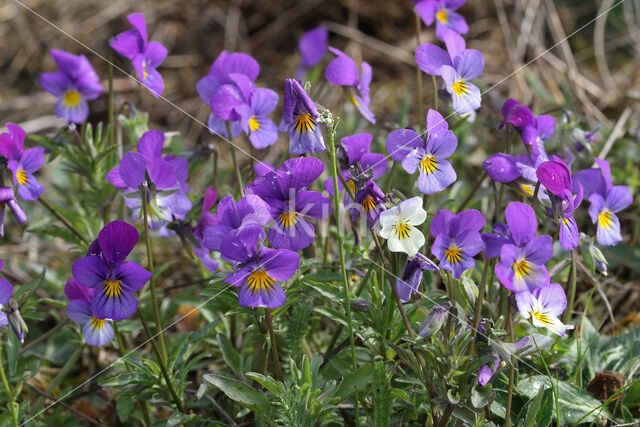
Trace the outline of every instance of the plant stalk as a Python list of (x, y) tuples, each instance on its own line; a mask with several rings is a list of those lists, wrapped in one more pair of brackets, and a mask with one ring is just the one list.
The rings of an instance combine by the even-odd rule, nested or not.
[(567, 325), (570, 320), (573, 312), (573, 307), (575, 300), (577, 280), (576, 250), (574, 248), (571, 253), (571, 269), (570, 273), (569, 294), (568, 302), (566, 310), (563, 317), (563, 323)]
[[(230, 148), (232, 160), (234, 167), (236, 178), (239, 188), (239, 193), (244, 196), (244, 188), (241, 171), (240, 170), (236, 155), (236, 147), (231, 144)], [(232, 139), (231, 127), (229, 122), (225, 120), (226, 132), (230, 142)]]
[(277, 376), (279, 381), (282, 381), (283, 379), (278, 353), (273, 324), (271, 313), (272, 309), (267, 308), (265, 312), (265, 318), (267, 325), (270, 338), (271, 346), (271, 350)]
[(7, 379), (4, 368), (2, 359), (3, 355), (2, 343), (0, 339), (0, 379), (1, 377), (3, 387), (7, 396), (7, 407), (12, 416), (13, 423), (14, 427), (18, 427), (18, 418), (17, 405), (14, 400), (14, 396)]
[(44, 207), (58, 219), (75, 235), (85, 244), (89, 243), (79, 230), (66, 218), (59, 212), (47, 201), (41, 196), (37, 199)]

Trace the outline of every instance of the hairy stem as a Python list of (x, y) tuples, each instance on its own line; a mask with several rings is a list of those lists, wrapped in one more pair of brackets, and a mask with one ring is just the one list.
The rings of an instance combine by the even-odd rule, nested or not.
[[(515, 358), (512, 354), (510, 357), (510, 362), (509, 381), (507, 399), (505, 413), (505, 426), (507, 427), (511, 426), (511, 416), (510, 416), (512, 404), (513, 391), (514, 387), (515, 371)], [(512, 305), (507, 302), (507, 309), (506, 328), (510, 338), (510, 342), (514, 342), (514, 335), (512, 319)]]
[(267, 325), (270, 338), (272, 355), (275, 367), (276, 374), (278, 380), (282, 381), (283, 379), (278, 353), (273, 324), (271, 313), (271, 309), (267, 308), (265, 313), (265, 317)]
[(84, 243), (86, 244), (90, 243), (87, 240), (77, 228), (53, 206), (41, 196), (37, 199), (44, 207), (58, 219), (75, 235)]

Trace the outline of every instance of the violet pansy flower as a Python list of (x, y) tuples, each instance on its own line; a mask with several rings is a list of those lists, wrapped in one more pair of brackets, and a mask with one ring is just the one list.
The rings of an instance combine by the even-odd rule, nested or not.
[(466, 49), (465, 41), (460, 35), (453, 31), (447, 30), (443, 37), (447, 48), (447, 52), (433, 44), (422, 44), (416, 49), (415, 58), (417, 64), (424, 72), (430, 75), (441, 76), (444, 80), (447, 91), (453, 96), (453, 111), (457, 114), (466, 114), (479, 108), (481, 104), (481, 97), (480, 88), (469, 82), (482, 74), (484, 66), (484, 58), (481, 52), (473, 49)]
[(313, 67), (321, 62), (327, 50), (329, 32), (326, 26), (322, 25), (308, 31), (302, 36), (298, 42), (298, 50), (302, 58), (300, 66), (297, 72), (297, 78), (302, 79), (307, 69)]
[(104, 89), (99, 82), (99, 78), (87, 58), (83, 55), (76, 55), (63, 51), (52, 49), (50, 53), (58, 68), (58, 72), (42, 73), (40, 77), (40, 84), (45, 91), (59, 98), (55, 105), (56, 115), (61, 118), (71, 123), (82, 123), (88, 118), (89, 110), (87, 101), (96, 99)]
[(134, 293), (140, 290), (151, 277), (152, 274), (133, 261), (124, 261), (136, 244), (139, 237), (136, 228), (123, 221), (117, 220), (109, 223), (99, 232), (97, 240), (92, 244), (88, 255), (77, 260), (72, 267), (73, 277), (83, 286), (96, 289), (91, 299), (91, 312), (94, 317), (101, 319), (122, 320), (131, 317), (139, 305)]
[(91, 298), (95, 292), (95, 288), (87, 288), (80, 285), (75, 278), (70, 278), (67, 283), (64, 290), (69, 302), (67, 305), (67, 314), (70, 319), (76, 323), (83, 325), (83, 335), (86, 343), (90, 345), (101, 346), (112, 341), (114, 334), (110, 319), (100, 319), (93, 316), (91, 310)]
[(283, 118), (279, 127), (279, 131), (288, 132), (290, 141), (289, 153), (294, 154), (303, 154), (308, 152), (312, 153), (322, 151), (326, 149), (320, 128), (317, 122), (319, 116), (316, 105), (298, 81), (294, 79), (287, 79), (285, 83), (283, 114)]
[(44, 148), (40, 147), (31, 148), (23, 151), (23, 146), (25, 135), (24, 130), (19, 126), (12, 123), (8, 123), (6, 128), (10, 131), (0, 135), (0, 155), (7, 159), (7, 166), (12, 172), (14, 185), (17, 187), (19, 196), (25, 200), (36, 200), (44, 190), (44, 186), (40, 185), (33, 174), (41, 167), (44, 160)]
[(264, 88), (256, 88), (251, 93), (245, 103), (238, 105), (235, 109), (240, 117), (240, 123), (243, 130), (249, 137), (249, 139), (253, 146), (258, 149), (264, 148), (273, 144), (277, 141), (278, 135), (278, 130), (273, 121), (268, 117), (276, 107), (278, 102), (278, 96), (274, 91)]
[(549, 276), (545, 265), (553, 256), (552, 237), (545, 235), (536, 237), (537, 221), (534, 210), (528, 205), (517, 202), (509, 203), (505, 213), (507, 225), (497, 224), (493, 229), (499, 233), (483, 233), (482, 237), (485, 244), (487, 258), (493, 258), (499, 254), (500, 260), (495, 268), (496, 276), (505, 287), (514, 292), (531, 291), (549, 284)]
[[(383, 201), (386, 197), (384, 193), (374, 181), (370, 180), (364, 185), (362, 189), (356, 191), (354, 200), (345, 204), (346, 208), (352, 214), (352, 221), (356, 221), (361, 213), (366, 217), (368, 228), (373, 229), (377, 223), (380, 215), (386, 208)], [(349, 195), (346, 196), (350, 199)]]
[(127, 21), (135, 28), (119, 34), (112, 38), (109, 43), (114, 50), (124, 57), (132, 61), (132, 64), (136, 71), (138, 79), (141, 83), (147, 87), (156, 98), (162, 95), (164, 88), (164, 82), (157, 68), (166, 58), (168, 51), (161, 43), (153, 41), (148, 42), (147, 30), (144, 15), (140, 13), (133, 13), (127, 16)]
[(438, 267), (433, 262), (423, 255), (418, 252), (414, 257), (409, 260), (405, 268), (402, 278), (398, 278), (395, 284), (398, 295), (403, 302), (409, 302), (413, 293), (416, 292), (422, 280), (424, 270), (438, 270)]
[(332, 83), (338, 85), (345, 87), (348, 100), (354, 105), (367, 120), (373, 124), (376, 124), (375, 115), (369, 110), (370, 97), (369, 95), (370, 91), (369, 87), (372, 76), (372, 70), (370, 65), (366, 62), (362, 62), (362, 69), (360, 74), (355, 61), (343, 52), (329, 46), (329, 50), (337, 56), (327, 66), (325, 74), (326, 79)]
[(521, 136), (523, 144), (531, 147), (531, 155), (534, 159), (541, 154), (546, 158), (543, 142), (551, 137), (555, 131), (556, 121), (554, 117), (547, 115), (534, 116), (530, 109), (511, 98), (506, 101), (503, 105), (502, 110), (503, 119), (499, 127), (500, 130), (507, 124), (512, 124)]
[(457, 176), (453, 168), (447, 159), (454, 153), (457, 146), (457, 139), (454, 133), (448, 129), (447, 121), (435, 110), (429, 110), (427, 117), (428, 136), (424, 141), (418, 133), (411, 129), (400, 129), (391, 132), (387, 138), (386, 147), (390, 157), (401, 162), (403, 167), (408, 173), (412, 174), (419, 169), (418, 188), (423, 194), (433, 194), (443, 190), (455, 181)]
[(459, 279), (464, 271), (474, 267), (475, 263), (474, 256), (481, 252), (484, 247), (483, 241), (479, 232), (484, 225), (484, 217), (479, 211), (472, 209), (456, 214), (448, 210), (439, 210), (434, 217), (430, 226), (431, 233), (435, 240), (431, 250), (433, 254), (440, 262), (440, 268), (452, 271), (455, 278)]
[(236, 263), (233, 271), (224, 281), (239, 288), (239, 305), (249, 307), (258, 307), (277, 308), (284, 304), (286, 296), (279, 282), (289, 280), (298, 268), (300, 257), (297, 253), (286, 249), (273, 249), (262, 246), (261, 238), (263, 234), (262, 227), (256, 224), (250, 224), (230, 232), (229, 238), (225, 239), (220, 252), (224, 258)]
[[(2, 307), (8, 304), (10, 300), (13, 295), (13, 287), (9, 281), (3, 277), (0, 280), (0, 327), (3, 327), (9, 325), (8, 317), (4, 311), (1, 311)], [(0, 260), (0, 269), (2, 268), (3, 264), (2, 260)]]
[(18, 223), (21, 224), (25, 223), (27, 219), (26, 214), (20, 204), (15, 200), (14, 195), (14, 190), (10, 187), (0, 187), (0, 237), (4, 237), (4, 223), (5, 209), (7, 205), (10, 208)]
[(427, 26), (431, 26), (435, 19), (436, 25), (436, 34), (439, 39), (444, 40), (445, 35), (448, 30), (452, 30), (459, 34), (466, 34), (469, 28), (464, 18), (456, 12), (467, 0), (421, 0), (416, 3), (415, 10)]
[(573, 325), (564, 325), (558, 317), (565, 311), (567, 304), (566, 296), (562, 287), (557, 282), (543, 287), (538, 288), (531, 292), (527, 291), (516, 293), (515, 297), (518, 309), (523, 318), (530, 320), (533, 326), (545, 328), (560, 336), (564, 336), (567, 329), (573, 329)]
[(209, 211), (214, 205), (217, 199), (217, 193), (213, 187), (208, 187), (205, 192), (205, 195), (203, 199), (200, 217), (196, 225), (193, 230), (193, 233), (196, 243), (191, 245), (194, 253), (201, 261), (203, 265), (209, 272), (214, 273), (220, 264), (210, 256), (209, 250), (204, 244), (204, 233), (208, 228), (218, 224), (218, 217), (213, 213)]
[(413, 197), (399, 203), (395, 206), (381, 213), (379, 217), (381, 228), (378, 233), (382, 237), (386, 239), (388, 248), (391, 252), (403, 252), (413, 257), (425, 243), (425, 238), (421, 231), (416, 227), (426, 221), (427, 213), (423, 208), (422, 198), (418, 197)]
[(284, 162), (282, 166), (275, 171), (258, 178), (244, 190), (248, 194), (255, 194), (264, 200), (269, 206), (272, 218), (274, 221), (268, 233), (268, 241), (271, 246), (296, 251), (309, 246), (315, 238), (315, 228), (307, 219), (326, 219), (330, 212), (330, 200), (318, 192), (306, 190), (324, 172), (324, 165), (319, 159), (311, 157), (290, 159)]

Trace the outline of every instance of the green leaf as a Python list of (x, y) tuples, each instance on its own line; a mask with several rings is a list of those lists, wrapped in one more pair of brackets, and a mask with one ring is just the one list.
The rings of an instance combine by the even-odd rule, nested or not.
[(347, 373), (343, 378), (343, 380), (337, 388), (336, 395), (342, 399), (342, 400), (354, 393), (356, 389), (361, 390), (373, 381), (373, 367), (370, 365), (364, 365), (355, 371)]
[(550, 388), (546, 389), (541, 388), (537, 395), (526, 403), (522, 409), (518, 418), (524, 421), (523, 422), (522, 427), (547, 427), (551, 422), (554, 415), (554, 401), (553, 392)]
[[(46, 268), (44, 266), (39, 276), (35, 279), (28, 282), (17, 288), (14, 294), (14, 298), (19, 301), (20, 306), (24, 302), (24, 298), (28, 297), (29, 293), (30, 293), (38, 289), (42, 284), (44, 280), (46, 272)], [(20, 297), (24, 294), (25, 296), (22, 300)]]
[(202, 376), (204, 382), (221, 390), (226, 396), (262, 416), (265, 417), (269, 415), (271, 409), (267, 398), (264, 393), (238, 380), (214, 374), (206, 374)]
[(474, 408), (478, 409), (482, 408), (491, 403), (495, 396), (495, 392), (492, 390), (490, 384), (482, 388), (478, 383), (472, 388), (471, 398), (471, 402)]
[(373, 403), (374, 411), (374, 425), (377, 427), (389, 426), (390, 424), (392, 399), (391, 398), (391, 392), (387, 376), (386, 367), (383, 362), (376, 362), (374, 368), (374, 399)]
[(218, 333), (216, 336), (218, 344), (224, 360), (231, 369), (238, 375), (242, 375), (242, 368), (240, 355), (238, 353), (233, 347), (229, 339), (223, 333)]
[(130, 394), (126, 393), (121, 393), (118, 398), (116, 405), (116, 409), (120, 420), (123, 423), (127, 421), (133, 409), (134, 405)]
[(8, 361), (9, 374), (11, 377), (15, 376), (19, 355), (19, 351), (20, 343), (18, 339), (13, 332), (7, 334), (8, 338), (6, 344), (7, 357)]

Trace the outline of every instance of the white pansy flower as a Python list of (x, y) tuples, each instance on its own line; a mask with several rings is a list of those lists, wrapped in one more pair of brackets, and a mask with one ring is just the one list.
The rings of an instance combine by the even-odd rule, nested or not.
[(425, 244), (425, 238), (421, 231), (414, 227), (423, 223), (426, 219), (427, 213), (422, 206), (422, 200), (419, 196), (401, 202), (396, 206), (381, 213), (379, 220), (381, 227), (379, 235), (387, 240), (387, 244), (390, 251), (395, 252), (404, 252), (411, 256), (416, 254), (421, 246)]

